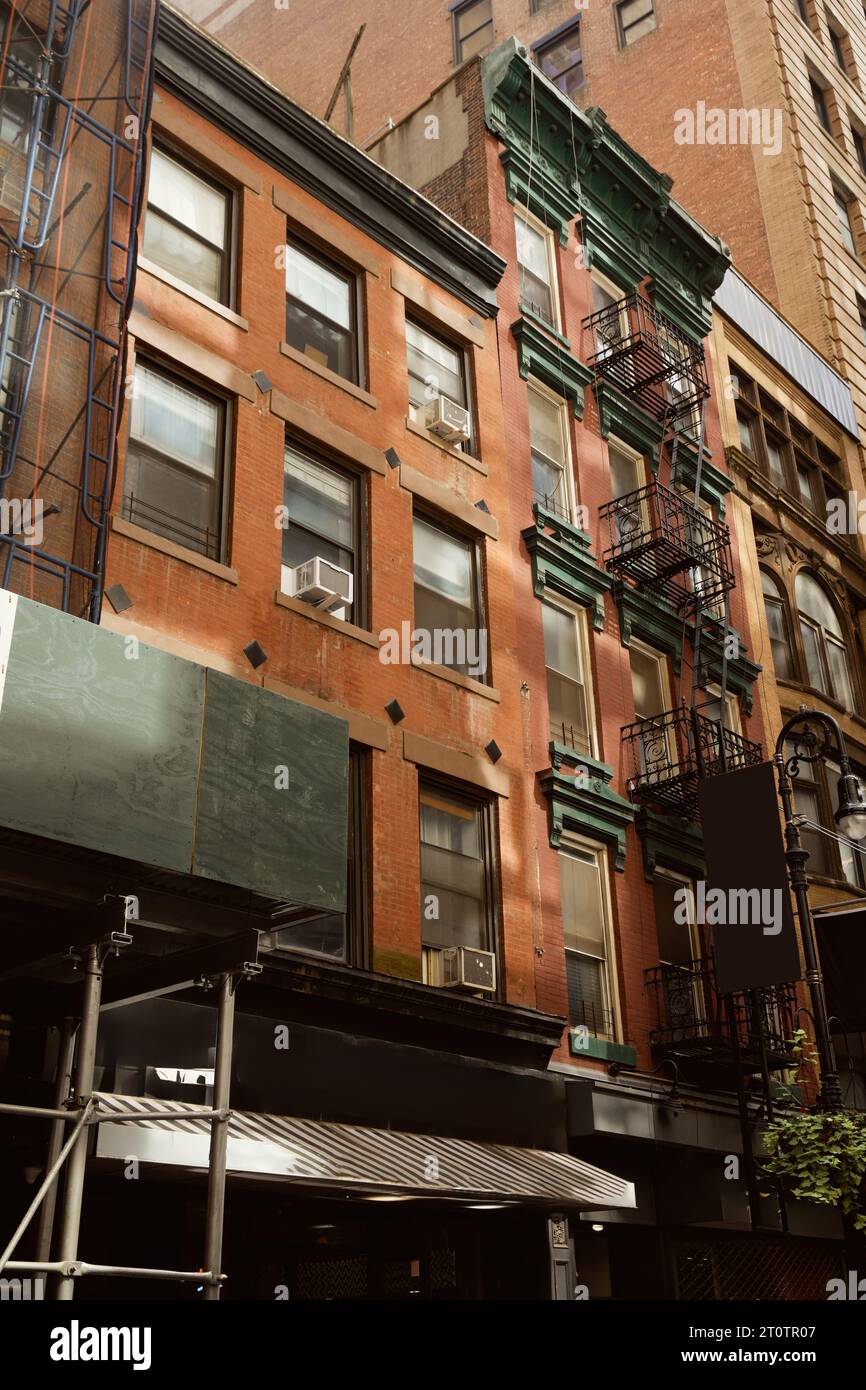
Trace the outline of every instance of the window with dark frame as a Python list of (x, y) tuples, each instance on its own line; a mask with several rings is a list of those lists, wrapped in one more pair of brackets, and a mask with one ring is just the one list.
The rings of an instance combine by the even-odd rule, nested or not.
[(406, 329), (409, 414), (411, 419), (421, 425), (426, 427), (427, 407), (441, 395), (468, 410), (470, 438), (467, 444), (457, 446), (464, 452), (472, 453), (474, 430), (469, 385), (469, 369), (466, 351), (435, 332), (425, 324), (406, 317)]
[(286, 243), (286, 340), (289, 345), (320, 366), (357, 385), (361, 384), (361, 357), (359, 337), (359, 284), (355, 274), (306, 245), (290, 240)]
[(166, 271), (214, 301), (228, 305), (231, 299), (232, 193), (172, 152), (154, 144), (150, 158), (147, 203), (142, 238), (142, 254)]
[(855, 235), (852, 210), (856, 204), (852, 193), (833, 182), (833, 196), (842, 243), (852, 255), (857, 256), (858, 252)]
[(786, 410), (733, 364), (729, 363), (730, 372), (737, 382), (736, 411), (741, 449), (765, 474), (772, 483), (798, 500), (817, 516), (825, 518), (827, 500), (844, 494), (842, 461)]
[(852, 139), (859, 168), (862, 175), (866, 178), (866, 135), (860, 128), (856, 126), (852, 119), (851, 124), (851, 129)]
[(342, 913), (323, 913), (304, 908), (289, 908), (275, 917), (272, 934), (275, 949), (295, 951), (363, 968), (368, 965), (370, 920), (369, 911), (369, 749), (350, 742), (347, 796), (347, 882), (346, 911)]
[(806, 0), (794, 0), (794, 6), (800, 18), (805, 24), (809, 25), (809, 18), (806, 6)]
[(563, 93), (571, 97), (584, 85), (585, 78), (582, 54), (580, 20), (578, 19), (563, 29), (557, 30), (548, 41), (543, 40), (533, 46), (534, 57), (540, 68)]
[(850, 80), (854, 80), (854, 75), (850, 54), (850, 42), (847, 35), (831, 18), (827, 11), (827, 22), (831, 45), (835, 62), (843, 74), (847, 76)]
[(441, 663), (453, 670), (486, 682), (488, 674), (473, 669), (473, 656), (486, 652), (486, 632), (483, 647), (481, 635), (483, 626), (478, 547), (477, 543), (447, 529), (425, 516), (416, 513), (413, 524), (414, 602), (414, 628), (430, 634), (435, 661), (436, 637), (440, 633)]
[(826, 132), (832, 136), (832, 124), (826, 89), (811, 75), (809, 81), (815, 112), (819, 122)]
[(627, 47), (657, 28), (653, 0), (621, 0), (615, 7), (618, 36), (620, 47)]
[(826, 590), (808, 571), (800, 570), (795, 581), (795, 593), (801, 641), (805, 663), (806, 683), (821, 693), (838, 702), (848, 712), (854, 711), (856, 707), (850, 655), (843, 625), (835, 604)]
[(140, 358), (135, 367), (130, 414), (130, 425), (123, 476), (122, 516), (128, 521), (215, 561), (225, 560), (225, 525), (227, 402), (196, 387), (192, 383)]
[(770, 640), (774, 672), (778, 680), (789, 680), (795, 677), (795, 664), (786, 599), (780, 583), (772, 574), (762, 568), (761, 576), (764, 605)]
[(364, 617), (365, 566), (359, 562), (363, 522), (361, 479), (357, 474), (328, 462), (287, 441), (284, 458), (284, 500), (287, 522), (283, 530), (281, 590), (290, 595), (293, 591), (292, 570), (317, 556), (352, 574), (354, 581), (354, 602), (345, 606), (344, 620), (358, 624)]
[(593, 1036), (612, 1039), (616, 1032), (608, 949), (607, 904), (603, 876), (607, 868), (605, 851), (570, 844), (561, 848), (558, 855), (559, 863), (569, 1017), (572, 1025), (586, 1027)]
[(494, 28), (492, 9), (492, 0), (466, 0), (466, 2), (453, 9), (454, 59), (458, 66), (477, 54), (493, 42)]
[(490, 800), (473, 796), (436, 779), (422, 777), (419, 782), (420, 892), (420, 920), (422, 945), (427, 948), (442, 949), (459, 946), (482, 951), (496, 951), (494, 907), (495, 899), (493, 847), (493, 807)]

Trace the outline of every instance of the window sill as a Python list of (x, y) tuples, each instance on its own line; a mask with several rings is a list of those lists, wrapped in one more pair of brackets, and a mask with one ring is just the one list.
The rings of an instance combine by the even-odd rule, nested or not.
[(408, 416), (405, 421), (406, 427), (409, 431), (426, 440), (456, 460), (466, 463), (472, 468), (486, 476), (489, 472), (487, 465), (480, 459), (451, 445), (431, 432)]
[(279, 590), (275, 590), (274, 599), (277, 605), (320, 624), (330, 628), (344, 636), (360, 641), (374, 648), (379, 648), (379, 640), (372, 632), (340, 619), (288, 595), (284, 594)]
[(331, 384), (336, 386), (372, 408), (377, 408), (378, 404), (377, 399), (368, 392), (354, 383), (316, 362), (284, 341), (280, 345), (280, 350), (282, 354), (292, 361), (304, 367)]
[(221, 303), (212, 299), (145, 257), (139, 256), (137, 263), (137, 268), (166, 284), (210, 311), (220, 316), (244, 331), (249, 331), (248, 321)]
[(239, 575), (237, 570), (219, 563), (123, 519), (117, 515), (113, 515), (111, 519), (112, 532), (138, 542), (167, 556), (199, 569), (225, 582), (235, 585), (239, 584)]
[(497, 703), (501, 700), (500, 692), (491, 686), (485, 684), (481, 681), (434, 662), (426, 662), (413, 656), (411, 660), (412, 667), (417, 668)]
[(566, 351), (571, 352), (570, 340), (562, 335), (558, 327), (548, 322), (533, 310), (524, 301), (519, 300), (519, 309), (521, 316), (527, 318), (558, 343)]

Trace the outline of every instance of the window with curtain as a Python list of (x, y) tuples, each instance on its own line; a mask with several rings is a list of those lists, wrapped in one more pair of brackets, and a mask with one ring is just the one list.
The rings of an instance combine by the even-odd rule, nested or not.
[(530, 384), (528, 390), (529, 422), (533, 488), (533, 500), (569, 521), (572, 515), (569, 472), (570, 464), (567, 439), (567, 418), (565, 402), (551, 397)]
[(826, 591), (811, 574), (803, 570), (797, 576), (795, 587), (800, 633), (806, 669), (807, 684), (838, 702), (851, 712), (855, 707), (854, 691), (848, 650), (840, 618), (833, 602)]
[(608, 954), (607, 909), (603, 877), (606, 867), (606, 856), (603, 850), (593, 851), (575, 847), (560, 850), (559, 858), (569, 1015), (572, 1025), (584, 1025), (596, 1037), (613, 1038), (615, 1027)]
[(129, 433), (123, 480), (122, 516), (129, 521), (214, 560), (222, 560), (222, 510), (226, 403), (205, 393), (155, 367), (139, 360), (134, 374)]
[(787, 680), (794, 678), (795, 667), (787, 615), (787, 606), (782, 588), (779, 582), (765, 570), (761, 570), (761, 579), (765, 611), (771, 646), (774, 670), (777, 678)]
[(231, 194), (175, 156), (155, 146), (151, 151), (147, 207), (144, 223), (142, 249), (146, 257), (213, 300), (227, 304), (230, 297), (230, 232)]
[(585, 672), (584, 644), (581, 626), (585, 621), (584, 615), (568, 611), (548, 603), (542, 603), (542, 610), (551, 740), (564, 744), (587, 756), (593, 756), (593, 737), (591, 703)]
[(489, 841), (484, 822), (488, 807), (433, 784), (421, 782), (419, 797), (420, 809), (421, 936), (423, 945), (444, 948), (459, 946), (482, 950), (492, 950), (488, 907)]

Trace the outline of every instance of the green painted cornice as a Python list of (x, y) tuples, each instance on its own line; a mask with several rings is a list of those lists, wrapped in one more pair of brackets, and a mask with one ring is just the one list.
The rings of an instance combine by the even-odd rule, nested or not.
[[(700, 662), (700, 684), (721, 684), (723, 660), (723, 624), (711, 614), (705, 612), (702, 622)], [(748, 649), (734, 629), (728, 628), (737, 638), (740, 653), (736, 658), (728, 657), (726, 675), (727, 689), (739, 697), (747, 714), (751, 714), (753, 706), (753, 687), (763, 668), (749, 659), (747, 655)]]
[(650, 882), (654, 879), (657, 867), (668, 868), (686, 875), (696, 880), (706, 878), (702, 827), (697, 823), (664, 815), (647, 807), (642, 807), (638, 812), (635, 823), (642, 845), (645, 878)]
[(702, 340), (710, 327), (713, 295), (731, 262), (728, 250), (719, 239), (710, 235), (671, 198), (672, 179), (650, 166), (611, 126), (601, 108), (578, 109), (529, 59), (525, 49), (512, 37), (482, 61), (486, 124), (506, 145), (505, 163), (507, 196), (524, 202), (566, 241), (569, 223), (579, 211), (583, 242), (592, 260), (628, 292), (649, 277), (656, 306), (693, 337)]
[(595, 630), (602, 631), (604, 626), (604, 596), (612, 587), (612, 578), (592, 554), (590, 535), (534, 502), (533, 509), (535, 524), (523, 530), (521, 534), (531, 559), (534, 591), (537, 597), (543, 598), (546, 590), (557, 593), (589, 609)]
[(622, 645), (628, 647), (633, 636), (646, 642), (671, 657), (675, 674), (680, 674), (685, 633), (682, 617), (665, 600), (654, 596), (644, 589), (636, 589), (618, 580), (613, 587), (613, 595), (618, 612)]
[(598, 409), (600, 433), (606, 439), (612, 434), (643, 454), (654, 473), (658, 471), (662, 439), (662, 430), (660, 424), (637, 404), (623, 395), (603, 378), (598, 378), (594, 388)]
[(526, 380), (531, 375), (541, 380), (559, 395), (571, 401), (575, 417), (581, 419), (583, 415), (585, 389), (594, 380), (594, 373), (568, 350), (567, 341), (551, 337), (530, 318), (523, 316), (510, 326), (517, 345), (519, 374)]
[[(539, 782), (549, 802), (549, 839), (552, 847), (559, 849), (563, 832), (569, 830), (603, 842), (614, 850), (616, 871), (623, 872), (625, 865), (627, 828), (634, 822), (634, 808), (631, 803), (612, 790), (608, 784), (614, 772), (609, 767), (557, 745), (551, 745), (551, 760), (554, 765), (538, 774)], [(575, 776), (582, 769), (586, 769), (586, 775)]]

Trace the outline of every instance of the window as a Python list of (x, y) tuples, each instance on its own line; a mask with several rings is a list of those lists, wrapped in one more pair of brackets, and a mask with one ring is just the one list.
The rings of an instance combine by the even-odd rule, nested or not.
[(469, 0), (453, 10), (455, 60), (458, 65), (480, 52), (492, 42), (494, 37), (494, 30), (492, 10), (492, 0)]
[(477, 553), (475, 544), (445, 530), (425, 518), (416, 515), (413, 528), (414, 564), (414, 627), (430, 635), (434, 659), (454, 670), (483, 678), (486, 673), (479, 669), (479, 656), (486, 647), (482, 648)]
[(521, 303), (551, 327), (557, 328), (559, 320), (555, 253), (552, 233), (525, 210), (515, 209), (516, 244)]
[[(414, 421), (425, 425), (427, 406), (441, 395), (470, 411), (470, 431), (472, 427), (468, 383), (468, 372), (465, 352), (418, 323), (407, 318), (406, 325), (409, 402), (409, 416)], [(472, 452), (472, 438), (464, 448)]]
[(358, 563), (360, 531), (360, 481), (355, 475), (319, 460), (287, 443), (284, 458), (284, 500), (286, 523), (283, 530), (281, 585), (282, 593), (294, 594), (293, 570), (317, 555), (352, 575), (356, 592), (353, 601), (338, 611), (348, 621), (355, 621), (359, 609), (363, 610), (363, 569)]
[(825, 695), (837, 701), (848, 711), (854, 711), (855, 705), (848, 653), (840, 620), (834, 605), (824, 588), (807, 572), (801, 570), (795, 582), (796, 601), (808, 684)]
[(858, 313), (861, 331), (865, 344), (866, 342), (866, 303), (857, 295), (857, 299)]
[(840, 28), (839, 29), (827, 13), (827, 19), (829, 36), (835, 62), (841, 71), (851, 80), (856, 80), (856, 73), (850, 51), (850, 41), (847, 34)]
[(801, 20), (808, 25), (809, 21), (808, 13), (806, 7), (806, 0), (794, 0), (795, 7)]
[[(610, 440), (608, 448), (608, 454), (611, 477), (612, 499), (622, 498), (641, 491), (645, 484), (645, 472), (643, 458), (620, 443)], [(636, 541), (648, 527), (649, 521), (645, 500), (638, 497), (615, 512), (616, 542), (625, 547), (632, 541)]]
[(655, 18), (653, 0), (622, 0), (616, 7), (616, 14), (620, 47), (625, 47), (635, 42), (657, 27)]
[(533, 499), (541, 506), (568, 520), (572, 517), (570, 459), (568, 443), (567, 403), (530, 384), (528, 388), (529, 422), (533, 488)]
[(420, 816), (420, 912), (422, 945), (442, 949), (457, 946), (486, 951), (494, 950), (492, 843), (492, 808), (489, 802), (482, 802), (444, 788), (435, 783), (422, 781), (419, 788)]
[(534, 49), (536, 60), (543, 71), (565, 95), (573, 96), (584, 83), (584, 73), (581, 46), (580, 20), (559, 30), (549, 39), (540, 41)]
[(354, 275), (307, 248), (293, 243), (286, 243), (286, 336), (288, 344), (319, 365), (356, 384), (360, 383), (360, 360), (358, 334), (358, 284)]
[(833, 193), (838, 223), (842, 241), (848, 251), (853, 255), (857, 256), (857, 251), (852, 216), (852, 211), (854, 200), (849, 192), (834, 183)]
[(369, 940), (369, 911), (368, 750), (352, 742), (349, 751), (347, 814), (347, 909), (345, 913), (319, 913), (307, 908), (289, 908), (273, 919), (272, 939), (276, 949), (300, 951), (362, 967), (366, 965)]
[[(812, 822), (819, 825), (832, 822), (824, 805), (824, 791), (823, 774), (820, 781), (816, 777), (816, 767), (800, 759), (796, 778), (792, 778), (793, 794), (796, 813), (805, 816)], [(819, 832), (802, 826), (800, 832), (803, 848), (808, 851), (807, 872), (828, 876), (838, 876), (838, 872), (834, 874), (834, 858), (831, 841)], [(795, 754), (794, 744), (787, 744), (787, 753), (789, 757)]]
[(862, 130), (851, 121), (851, 128), (852, 139), (859, 168), (861, 173), (866, 177), (866, 136)]
[(703, 701), (699, 704), (700, 713), (706, 718), (721, 724), (724, 709), (724, 727), (738, 734), (742, 732), (739, 702), (735, 694), (726, 690), (723, 708), (721, 693), (721, 687), (717, 685), (707, 685)]
[(794, 663), (787, 612), (787, 606), (782, 588), (776, 578), (763, 569), (761, 575), (765, 611), (771, 646), (774, 671), (777, 679), (788, 680), (794, 678)]
[(832, 126), (827, 95), (826, 91), (815, 78), (810, 76), (809, 81), (815, 112), (819, 122), (828, 133), (832, 135)]
[(542, 606), (544, 643), (551, 740), (565, 745), (591, 758), (594, 750), (593, 733), (592, 698), (587, 673), (585, 616), (545, 602)]
[(781, 488), (785, 487), (787, 479), (785, 441), (770, 431), (765, 430), (766, 450), (770, 480), (776, 486)]
[[(672, 965), (685, 966), (700, 958), (701, 952), (697, 927), (694, 921), (694, 885), (689, 879), (673, 873), (657, 871), (653, 880), (653, 890), (660, 963)], [(691, 896), (685, 899), (690, 909), (685, 915), (681, 909), (684, 898), (683, 889)]]
[(842, 495), (842, 465), (839, 457), (765, 391), (760, 389), (730, 361), (730, 370), (737, 383), (737, 417), (740, 447), (747, 456), (755, 461), (773, 484), (795, 498), (817, 516), (826, 516), (826, 498)]
[(139, 360), (135, 370), (123, 488), (122, 515), (129, 521), (187, 548), (217, 561), (224, 559), (225, 533), (223, 509), (227, 404), (156, 367)]
[(754, 428), (751, 418), (738, 409), (737, 416), (740, 446), (744, 453), (754, 459), (756, 454)]
[(828, 28), (832, 50), (837, 64), (842, 71), (846, 71), (846, 66), (842, 36), (828, 23)]
[(572, 1025), (586, 1026), (593, 1035), (604, 1038), (614, 1038), (616, 1028), (609, 955), (607, 890), (603, 878), (607, 870), (605, 851), (571, 846), (560, 851), (559, 858), (569, 1015)]
[[(863, 853), (862, 846), (853, 844), (847, 840), (832, 842), (823, 837), (828, 847), (838, 855), (841, 875), (852, 886), (858, 888), (866, 888), (866, 860)], [(824, 824), (838, 835), (839, 831), (832, 816), (836, 803), (836, 792), (842, 768), (827, 758), (823, 771), (825, 795), (825, 806), (830, 813)], [(863, 772), (855, 766), (854, 771), (863, 782)]]
[(645, 721), (646, 731), (641, 730), (639, 753), (641, 773), (648, 777), (667, 778), (676, 762), (676, 752), (673, 731), (665, 725), (664, 717), (671, 709), (665, 656), (633, 640), (629, 647), (632, 688), (636, 720)]
[(164, 150), (154, 146), (151, 153), (148, 187), (148, 199), (143, 234), (142, 250), (146, 257), (188, 285), (215, 301), (228, 305), (231, 295), (231, 193)]

